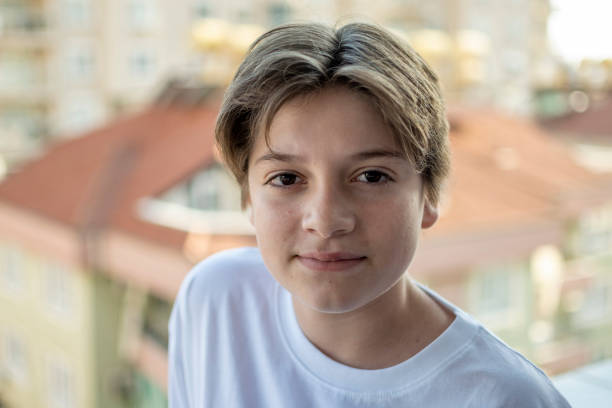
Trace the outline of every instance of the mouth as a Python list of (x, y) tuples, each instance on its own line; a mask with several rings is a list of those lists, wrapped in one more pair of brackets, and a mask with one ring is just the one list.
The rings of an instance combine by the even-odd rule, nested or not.
[(306, 253), (295, 256), (306, 268), (316, 271), (341, 271), (350, 269), (362, 263), (367, 257), (349, 253), (333, 252), (335, 253), (320, 253)]

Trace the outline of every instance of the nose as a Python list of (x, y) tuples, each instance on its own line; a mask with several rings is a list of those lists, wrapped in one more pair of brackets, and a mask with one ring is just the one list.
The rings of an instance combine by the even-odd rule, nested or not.
[(302, 227), (305, 231), (316, 234), (324, 239), (340, 236), (352, 232), (356, 224), (356, 218), (349, 197), (345, 197), (341, 189), (336, 186), (330, 184), (314, 188), (304, 197), (303, 208)]

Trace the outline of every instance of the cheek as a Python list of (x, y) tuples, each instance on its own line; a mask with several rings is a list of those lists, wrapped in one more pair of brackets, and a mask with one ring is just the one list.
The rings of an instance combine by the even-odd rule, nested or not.
[(377, 252), (386, 254), (389, 263), (393, 259), (402, 264), (406, 262), (406, 259), (411, 259), (417, 244), (420, 232), (421, 212), (419, 209), (417, 200), (389, 200), (385, 205), (381, 205), (379, 210), (369, 210), (364, 222), (367, 222), (368, 240), (377, 247)]
[(362, 212), (362, 219), (371, 224), (377, 224), (379, 229), (392, 230), (398, 233), (412, 231), (421, 224), (422, 211), (419, 207), (418, 199), (410, 197), (405, 198), (401, 197), (393, 197), (378, 201), (373, 205), (368, 205)]
[(264, 262), (275, 279), (283, 284), (287, 278), (284, 271), (287, 271), (286, 267), (294, 253), (299, 234), (299, 229), (300, 223), (298, 222), (297, 211), (291, 207), (281, 203), (277, 200), (264, 199), (260, 200), (255, 199), (252, 204), (253, 205), (255, 234), (258, 247), (261, 253)]
[(295, 229), (299, 224), (299, 209), (287, 202), (287, 200), (281, 200), (263, 195), (254, 197), (252, 204), (252, 208), (255, 228), (258, 241), (262, 243), (283, 240), (288, 240), (290, 235), (297, 232)]

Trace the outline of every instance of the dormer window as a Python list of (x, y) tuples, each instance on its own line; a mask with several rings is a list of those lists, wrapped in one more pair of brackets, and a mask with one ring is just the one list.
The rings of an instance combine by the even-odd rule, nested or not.
[(240, 192), (239, 188), (234, 180), (227, 170), (219, 164), (213, 164), (213, 165), (197, 173), (190, 179), (172, 188), (158, 197), (158, 200), (179, 204), (192, 209), (211, 211), (240, 211)]
[(235, 180), (221, 164), (214, 164), (196, 173), (187, 180), (169, 189), (156, 197), (142, 199), (138, 208), (140, 217), (152, 223), (190, 232), (210, 234), (253, 234), (252, 228), (240, 206), (240, 189)]

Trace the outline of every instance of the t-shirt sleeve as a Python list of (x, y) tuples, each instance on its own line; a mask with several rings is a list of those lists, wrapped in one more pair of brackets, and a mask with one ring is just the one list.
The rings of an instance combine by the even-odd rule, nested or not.
[(547, 383), (524, 385), (521, 387), (511, 387), (509, 392), (502, 393), (504, 397), (498, 406), (501, 408), (520, 407), (541, 408), (571, 408), (567, 401), (549, 381)]
[(514, 392), (507, 396), (507, 403), (503, 406), (512, 407), (554, 408), (571, 408), (568, 402), (556, 388), (545, 374), (540, 372), (536, 379), (529, 379), (526, 381), (519, 381), (517, 386), (515, 387)]
[(250, 285), (249, 277), (254, 274), (243, 274), (244, 270), (249, 268), (253, 263), (252, 259), (257, 252), (247, 248), (219, 252), (207, 258), (194, 267), (183, 281), (173, 307), (169, 322), (168, 389), (169, 408), (187, 408), (201, 406), (201, 398), (214, 382), (210, 375), (210, 370), (213, 364), (209, 359), (211, 349), (214, 361), (218, 355), (217, 341), (216, 336), (218, 324), (229, 324), (232, 320), (219, 314), (220, 305), (230, 302), (232, 297), (240, 296), (240, 285)]
[(551, 382), (546, 375), (534, 366), (533, 369), (529, 369), (522, 371), (509, 370), (504, 374), (498, 374), (491, 378), (483, 381), (489, 383), (483, 387), (480, 392), (476, 393), (473, 399), (469, 405), (471, 407), (485, 407), (508, 408), (518, 407), (541, 408), (571, 408), (567, 401)]

